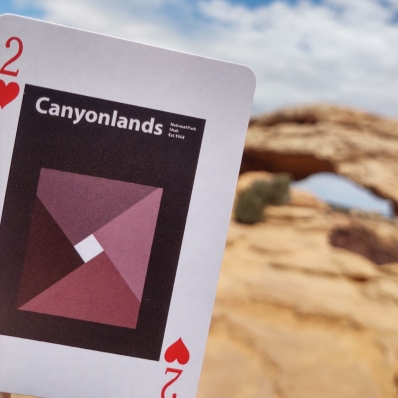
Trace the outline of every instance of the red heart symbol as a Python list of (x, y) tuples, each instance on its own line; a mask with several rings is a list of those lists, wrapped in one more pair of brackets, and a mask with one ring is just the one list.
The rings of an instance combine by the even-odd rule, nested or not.
[(189, 351), (183, 342), (181, 338), (180, 338), (167, 349), (164, 356), (166, 361), (170, 363), (175, 361), (176, 360), (180, 363), (178, 364), (184, 365), (189, 362), (190, 356)]
[(7, 86), (4, 81), (0, 79), (0, 107), (3, 108), (8, 104), (11, 102), (18, 96), (20, 89), (18, 84), (14, 82), (10, 82)]

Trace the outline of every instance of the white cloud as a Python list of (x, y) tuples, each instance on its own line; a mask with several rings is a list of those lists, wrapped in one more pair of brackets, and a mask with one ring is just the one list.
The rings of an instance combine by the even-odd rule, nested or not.
[(398, 0), (326, 0), (320, 5), (314, 5), (308, 0), (301, 0), (295, 7), (278, 0), (270, 4), (255, 8), (230, 3), (226, 0), (204, 0), (197, 2), (186, 0), (77, 0), (20, 0), (41, 7), (47, 20), (147, 43), (245, 64), (253, 68), (257, 76), (258, 84), (254, 108), (256, 112), (269, 110), (288, 104), (321, 101), (330, 101), (367, 109), (379, 113), (398, 117), (398, 52), (395, 47), (398, 40), (398, 25), (391, 23), (398, 9)]

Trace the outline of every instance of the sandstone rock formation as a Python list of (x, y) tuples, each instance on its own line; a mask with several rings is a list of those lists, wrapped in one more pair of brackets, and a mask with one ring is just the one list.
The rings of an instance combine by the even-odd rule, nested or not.
[(286, 171), (291, 173), (295, 179), (302, 179), (313, 173), (324, 171), (335, 172), (346, 177), (371, 190), (381, 197), (392, 200), (395, 204), (395, 211), (398, 212), (398, 164), (397, 160), (398, 146), (398, 121), (389, 120), (358, 111), (327, 105), (317, 105), (293, 108), (252, 119), (248, 132), (242, 166), (242, 171), (255, 170), (266, 170), (272, 172)]
[[(247, 225), (231, 222), (199, 390), (197, 398), (392, 398), (398, 396), (398, 258), (393, 261), (398, 241), (398, 229), (394, 222), (378, 217), (359, 213), (349, 214), (333, 211), (324, 203), (306, 192), (292, 191), (290, 203), (282, 206), (265, 208), (265, 221), (254, 225)], [(371, 250), (355, 246), (355, 235), (346, 248), (332, 246), (346, 242), (341, 235), (344, 231), (364, 231), (370, 234), (367, 239), (375, 239), (391, 252), (378, 266), (373, 260), (381, 258)], [(242, 174), (237, 190), (246, 188), (256, 178), (269, 178), (269, 173)], [(311, 150), (319, 156), (325, 149), (321, 139)], [(348, 158), (334, 165), (347, 171)], [(283, 143), (278, 143), (264, 142), (264, 148), (272, 148)], [(306, 149), (297, 143), (297, 153)]]

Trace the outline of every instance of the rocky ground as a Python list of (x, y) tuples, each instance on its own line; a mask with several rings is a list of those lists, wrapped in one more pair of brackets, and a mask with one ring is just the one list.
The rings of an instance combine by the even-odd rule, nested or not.
[[(398, 397), (398, 258), (395, 251), (398, 246), (398, 229), (394, 222), (372, 214), (335, 212), (324, 203), (304, 192), (292, 191), (290, 202), (282, 206), (270, 206), (265, 209), (265, 221), (254, 225), (247, 225), (231, 222), (199, 390), (198, 398), (377, 398)], [(249, 173), (241, 177), (238, 189), (243, 189), (256, 179), (270, 177), (265, 173)], [(381, 246), (388, 255), (384, 259), (376, 249)], [(366, 231), (359, 241), (355, 236)]]

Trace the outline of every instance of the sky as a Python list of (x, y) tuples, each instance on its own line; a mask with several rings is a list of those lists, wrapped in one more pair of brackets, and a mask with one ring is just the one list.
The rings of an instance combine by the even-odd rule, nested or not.
[(344, 177), (330, 173), (322, 172), (292, 184), (296, 188), (300, 188), (315, 193), (319, 198), (324, 200), (329, 203), (355, 209), (377, 212), (387, 217), (393, 216), (393, 207), (391, 201), (385, 200), (378, 197), (366, 189), (356, 184)]
[[(257, 87), (252, 111), (254, 115), (297, 104), (320, 102), (327, 102), (362, 109), (376, 114), (398, 118), (398, 0), (159, 0), (0, 0), (0, 13), (9, 12), (153, 45), (247, 65), (253, 69), (257, 78)], [(335, 180), (337, 191), (340, 179)]]
[(299, 103), (330, 102), (367, 110), (374, 113), (398, 118), (398, 52), (396, 48), (398, 41), (398, 0), (201, 0), (197, 1), (187, 0), (0, 0), (0, 12), (11, 12), (149, 44), (248, 65), (254, 70), (258, 82), (253, 109), (254, 115)]

